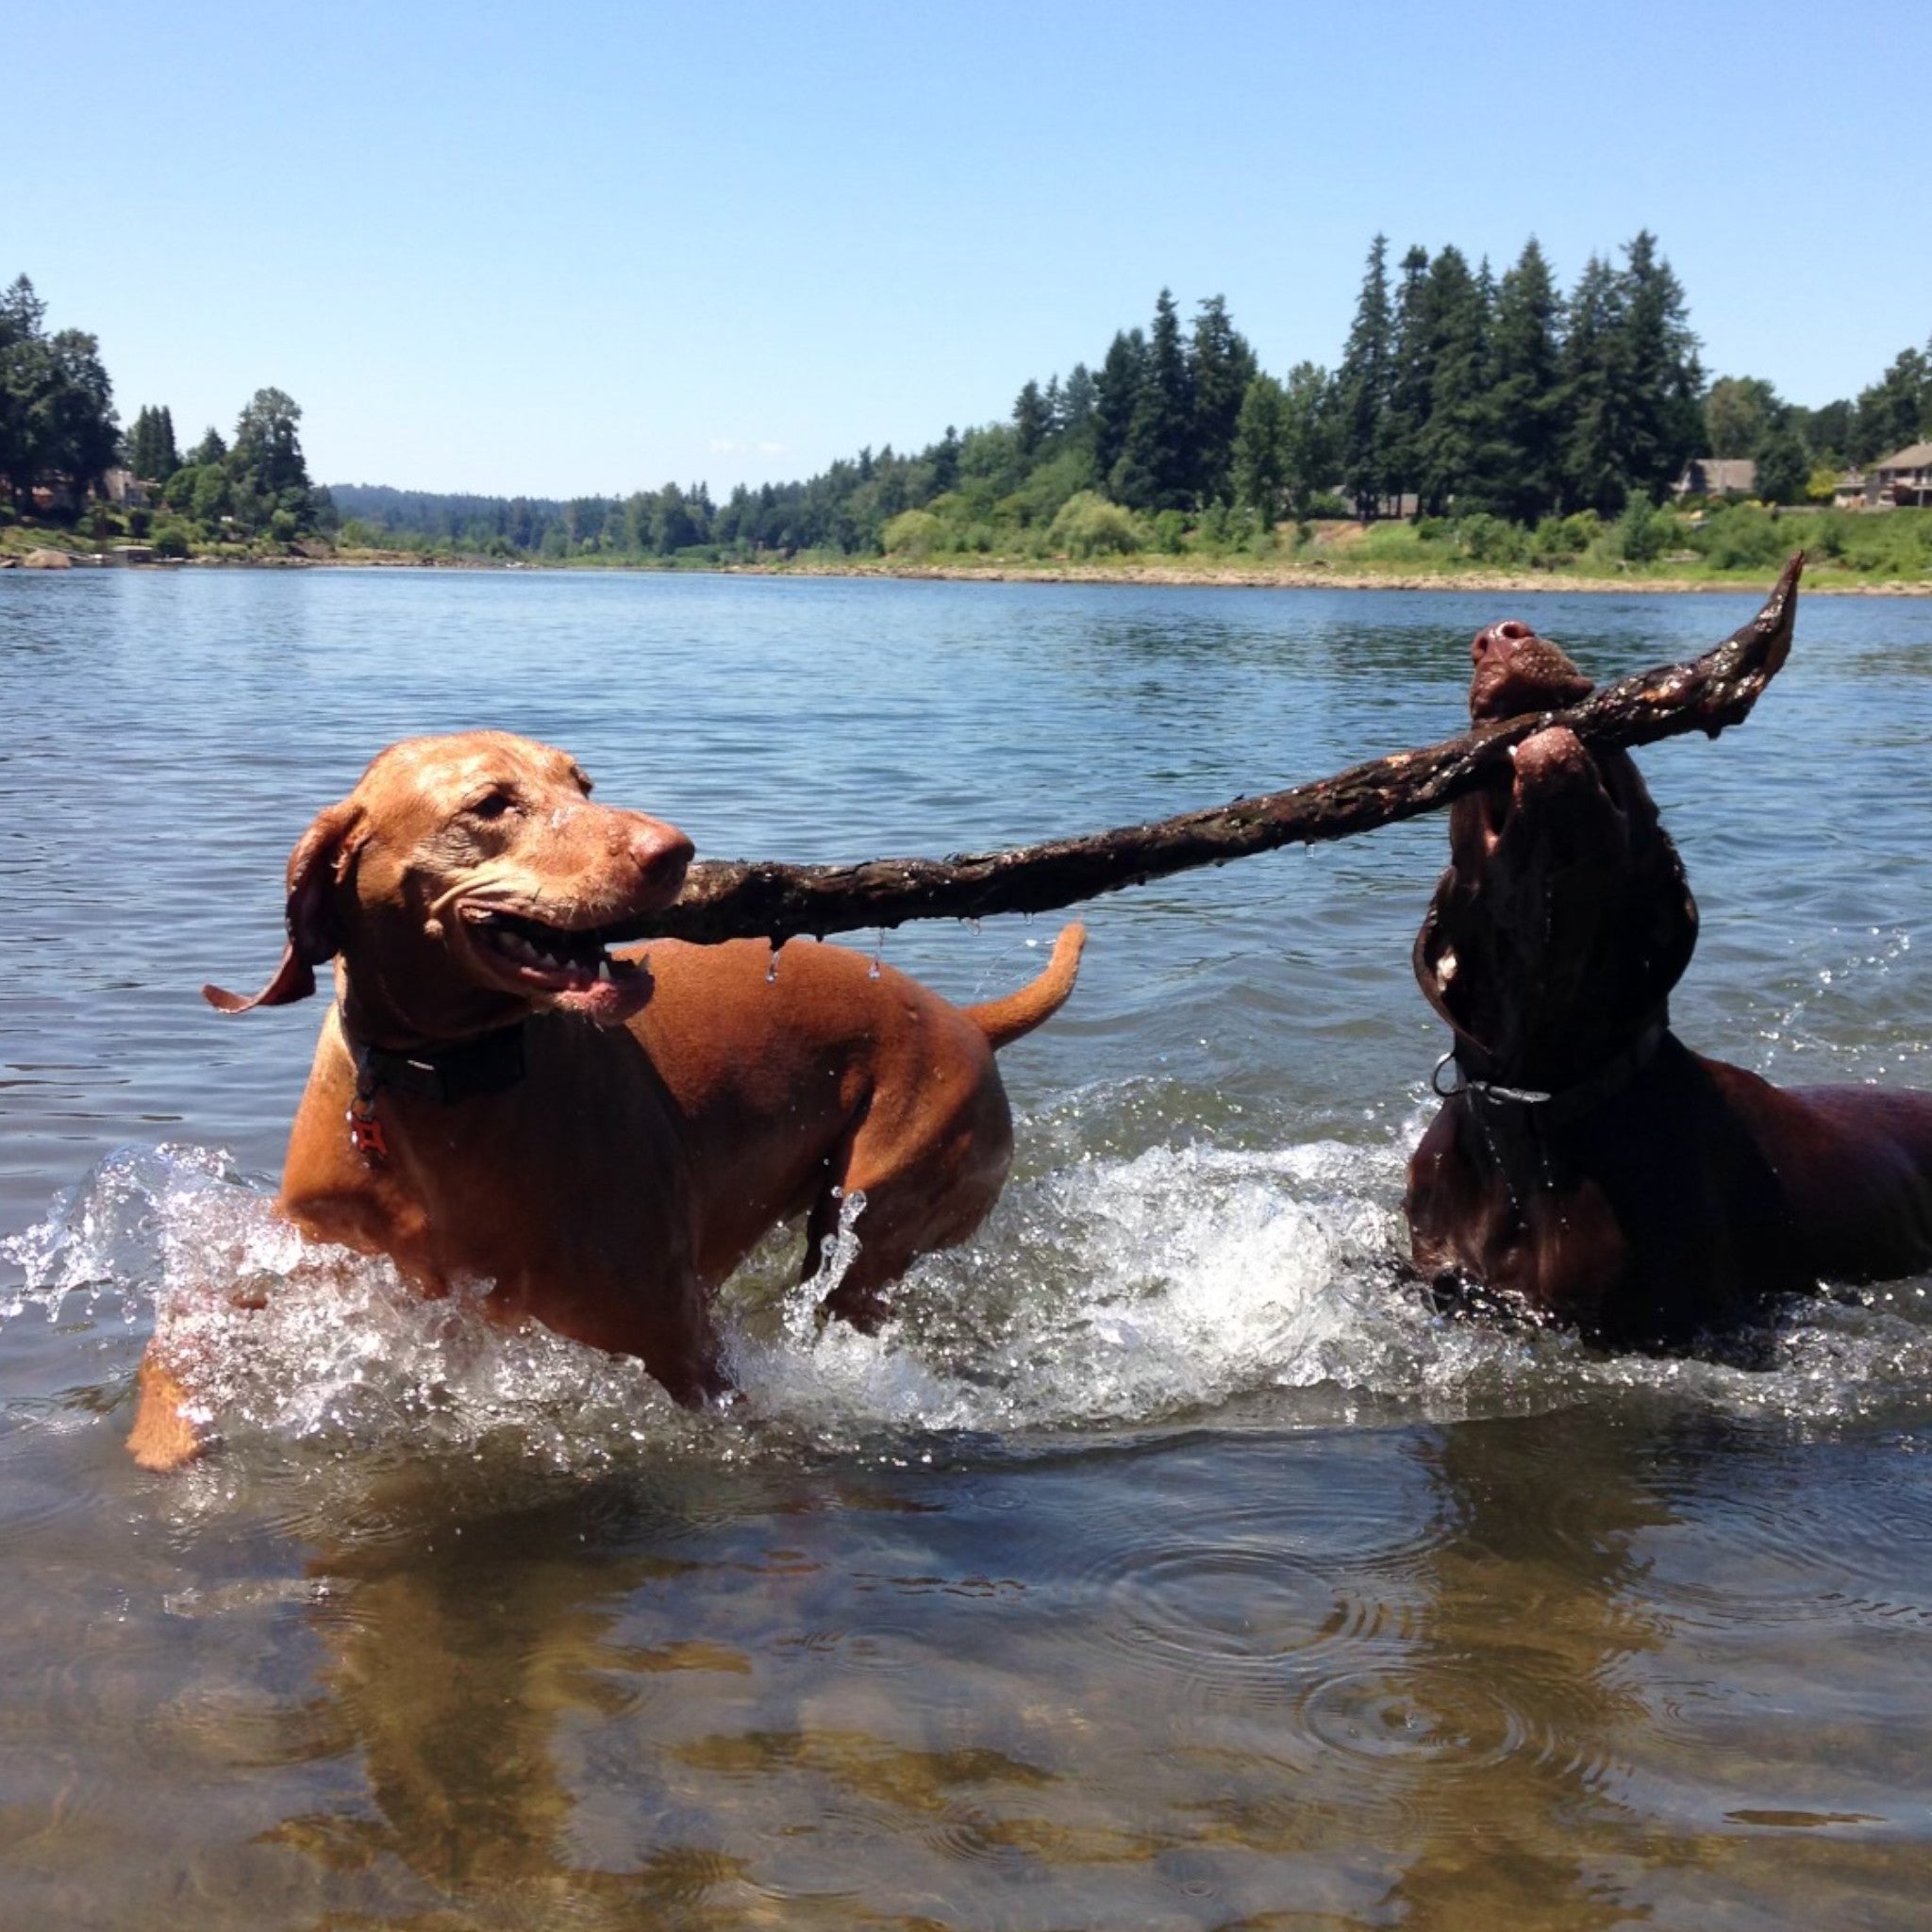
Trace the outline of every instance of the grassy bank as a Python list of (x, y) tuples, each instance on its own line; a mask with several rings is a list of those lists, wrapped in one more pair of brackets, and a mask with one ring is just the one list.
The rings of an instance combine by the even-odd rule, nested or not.
[[(666, 558), (610, 552), (562, 558), (506, 558), (422, 541), (381, 547), (336, 541), (200, 541), (189, 546), (188, 560), (198, 562), (423, 567), (697, 570), (778, 575), (1382, 589), (1476, 589), (1505, 591), (1674, 591), (1760, 588), (1793, 548), (1807, 552), (1807, 587), (1821, 591), (1932, 595), (1932, 510), (1806, 512), (1731, 504), (1690, 514), (1660, 509), (1606, 524), (1587, 515), (1524, 529), (1490, 519), (1309, 523), (1230, 539), (1209, 517), (1185, 527), (1126, 531), (1107, 546), (1052, 549), (1037, 539), (1007, 548), (913, 542), (877, 556), (806, 550), (789, 556), (733, 547), (692, 546)], [(89, 558), (139, 541), (119, 519), (98, 513), (75, 525), (0, 525), (0, 562), (42, 548)]]

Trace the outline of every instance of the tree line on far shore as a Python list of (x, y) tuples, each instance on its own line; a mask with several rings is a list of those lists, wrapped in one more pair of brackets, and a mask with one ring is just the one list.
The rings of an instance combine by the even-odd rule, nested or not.
[(1118, 330), (1098, 365), (1023, 385), (1007, 420), (945, 434), (915, 454), (867, 447), (803, 482), (736, 487), (721, 504), (703, 483), (564, 501), (311, 485), (299, 443), (300, 408), (279, 390), (258, 391), (227, 442), (212, 428), (184, 455), (166, 406), (143, 407), (124, 439), (93, 336), (44, 330), (43, 306), (24, 275), (0, 299), (0, 510), (26, 513), (54, 482), (84, 496), (124, 460), (147, 504), (125, 520), (166, 553), (216, 542), (285, 544), (336, 526), (346, 543), (540, 558), (724, 560), (798, 555), (923, 557), (995, 552), (1038, 558), (1184, 549), (1271, 551), (1283, 519), (1345, 518), (1455, 526), (1466, 554), (1490, 563), (1576, 553), (1600, 525), (1619, 520), (1621, 559), (1647, 561), (1669, 539), (1652, 513), (1692, 457), (1751, 457), (1757, 499), (1778, 505), (1827, 498), (1840, 472), (1932, 434), (1932, 346), (1907, 349), (1860, 395), (1810, 409), (1785, 403), (1764, 378), (1727, 375), (1707, 385), (1684, 292), (1653, 235), (1643, 231), (1611, 262), (1592, 256), (1566, 295), (1534, 238), (1500, 277), (1456, 247), (1411, 247), (1392, 268), (1386, 237), (1373, 241), (1348, 336), (1332, 369), (1306, 360), (1271, 375), (1217, 294), (1186, 320), (1164, 289), (1147, 326)]
[(808, 552), (918, 557), (991, 552), (1078, 557), (1148, 549), (1270, 547), (1277, 522), (1323, 517), (1454, 519), (1488, 562), (1532, 551), (1531, 534), (1563, 521), (1627, 519), (1632, 559), (1661, 542), (1662, 519), (1638, 529), (1696, 456), (1755, 458), (1757, 498), (1775, 505), (1826, 496), (1840, 472), (1932, 433), (1932, 349), (1907, 348), (1861, 395), (1810, 409), (1785, 403), (1763, 378), (1724, 376), (1707, 386), (1684, 291), (1652, 234), (1642, 232), (1611, 262), (1593, 257), (1565, 295), (1535, 239), (1500, 277), (1453, 246), (1409, 249), (1391, 269), (1386, 238), (1374, 240), (1348, 338), (1333, 369), (1306, 360), (1269, 375), (1217, 295), (1184, 321), (1170, 291), (1161, 291), (1149, 325), (1117, 332), (1099, 364), (1022, 386), (1008, 420), (945, 435), (915, 454), (869, 447), (802, 482), (737, 488), (720, 504), (703, 484), (568, 501), (457, 496), (337, 485), (347, 537), (563, 560), (578, 557), (711, 559)]

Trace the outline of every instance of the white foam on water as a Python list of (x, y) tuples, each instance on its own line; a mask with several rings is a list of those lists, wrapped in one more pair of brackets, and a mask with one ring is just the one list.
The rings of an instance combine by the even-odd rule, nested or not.
[(413, 1293), (388, 1262), (306, 1241), (222, 1154), (181, 1146), (117, 1152), (55, 1203), (46, 1222), (0, 1244), (22, 1279), (0, 1296), (0, 1320), (57, 1317), (67, 1326), (153, 1323), (158, 1347), (193, 1392), (198, 1416), (238, 1451), (259, 1439), (343, 1450), (383, 1445), (461, 1452), (508, 1436), (519, 1451), (569, 1469), (669, 1453), (708, 1456), (836, 1451), (910, 1432), (1016, 1435), (1205, 1424), (1231, 1404), (1261, 1404), (1288, 1423), (1308, 1391), (1370, 1402), (1379, 1413), (1455, 1417), (1557, 1406), (1608, 1390), (1643, 1390), (1730, 1411), (1833, 1422), (1932, 1394), (1932, 1318), (1923, 1285), (1894, 1285), (1848, 1303), (1808, 1302), (1758, 1340), (1753, 1363), (1594, 1355), (1568, 1336), (1444, 1319), (1399, 1277), (1401, 1167), (1418, 1121), (1371, 1146), (1318, 1141), (1254, 1151), (1195, 1143), (1082, 1157), (1011, 1188), (988, 1224), (966, 1247), (922, 1260), (894, 1294), (896, 1316), (874, 1337), (816, 1318), (816, 1304), (864, 1240), (863, 1199), (847, 1203), (844, 1225), (812, 1283), (787, 1287), (787, 1256), (774, 1244), (726, 1291), (718, 1310), (738, 1398), (723, 1415), (679, 1411), (638, 1362), (488, 1319), (486, 1283), (434, 1302)]

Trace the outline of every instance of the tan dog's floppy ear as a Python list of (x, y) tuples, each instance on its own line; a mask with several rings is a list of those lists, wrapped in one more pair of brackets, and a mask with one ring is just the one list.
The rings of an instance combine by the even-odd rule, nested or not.
[(204, 985), (203, 996), (214, 1008), (228, 1013), (291, 1003), (315, 992), (314, 967), (335, 957), (342, 939), (332, 903), (335, 888), (341, 882), (359, 844), (361, 808), (352, 800), (342, 800), (319, 815), (296, 846), (290, 859), (285, 917), (289, 939), (281, 960), (268, 985), (254, 997), (243, 997), (212, 985)]

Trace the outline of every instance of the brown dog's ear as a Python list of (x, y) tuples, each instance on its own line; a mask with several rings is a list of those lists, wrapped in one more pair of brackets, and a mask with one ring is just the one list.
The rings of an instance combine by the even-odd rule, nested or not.
[(296, 846), (290, 859), (285, 916), (289, 942), (270, 983), (254, 997), (243, 997), (212, 985), (204, 985), (203, 996), (214, 1008), (229, 1013), (291, 1003), (313, 994), (315, 988), (314, 967), (335, 957), (342, 938), (333, 906), (335, 888), (342, 881), (361, 842), (361, 808), (352, 800), (342, 800), (319, 815)]

